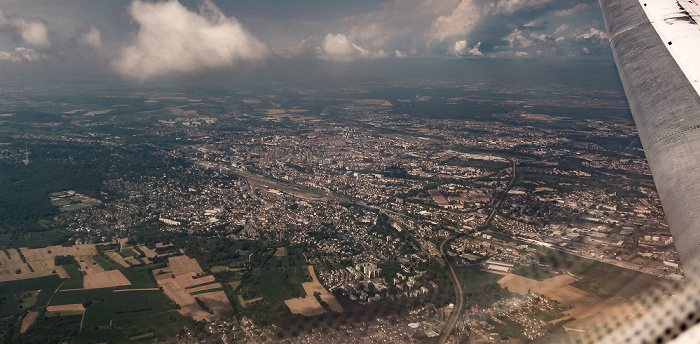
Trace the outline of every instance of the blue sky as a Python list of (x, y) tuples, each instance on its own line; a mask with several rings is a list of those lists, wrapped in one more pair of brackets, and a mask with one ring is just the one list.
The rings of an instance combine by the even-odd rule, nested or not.
[(383, 59), (403, 59), (433, 57), (456, 58), (525, 58), (566, 60), (595, 59), (612, 59), (597, 1), (539, 0), (393, 0), (382, 1), (294, 0), (227, 1), (197, 0), (143, 1), (123, 0), (98, 1), (90, 0), (3, 0), (0, 4), (0, 68), (12, 68), (31, 72), (32, 66), (50, 66), (66, 70), (95, 68), (131, 80), (141, 81), (160, 76), (211, 70), (236, 68), (243, 63), (267, 64), (280, 59), (292, 61), (303, 59), (353, 62)]

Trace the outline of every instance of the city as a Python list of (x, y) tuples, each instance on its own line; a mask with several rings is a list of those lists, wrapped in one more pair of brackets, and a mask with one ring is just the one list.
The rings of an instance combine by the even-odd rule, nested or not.
[[(463, 342), (478, 343), (545, 340), (610, 326), (599, 321), (604, 314), (624, 310), (645, 311), (638, 296), (666, 283), (683, 280), (678, 258), (634, 127), (621, 94), (604, 90), (571, 91), (574, 96), (558, 93), (554, 87), (512, 88), (482, 83), (417, 88), (389, 84), (330, 91), (307, 89), (270, 90), (257, 96), (246, 90), (215, 98), (196, 94), (147, 92), (100, 98), (91, 105), (47, 100), (38, 105), (43, 114), (20, 113), (24, 98), (8, 95), (3, 101), (8, 113), (1, 118), (0, 155), (10, 193), (25, 194), (6, 217), (0, 263), (7, 267), (16, 253), (22, 258), (40, 247), (70, 246), (93, 250), (88, 254), (70, 251), (75, 260), (55, 265), (67, 271), (60, 277), (84, 291), (76, 325), (70, 316), (47, 316), (39, 303), (23, 306), (39, 313), (36, 324), (7, 332), (13, 338), (30, 338), (39, 326), (65, 330), (81, 342), (104, 338), (119, 327), (124, 339), (244, 342)], [(163, 311), (183, 327), (163, 331), (129, 323), (123, 314), (158, 319), (153, 311), (136, 308), (115, 314), (109, 321), (83, 326), (98, 309), (99, 297), (88, 293), (89, 264), (106, 272), (118, 270), (126, 281), (110, 285), (106, 291), (142, 287), (153, 293), (164, 291)], [(69, 176), (25, 189), (22, 182), (49, 170)], [(2, 281), (21, 281), (28, 270), (41, 274), (30, 258), (21, 272), (3, 270)], [(215, 308), (200, 292), (219, 293), (227, 305)], [(183, 270), (178, 267), (184, 256), (195, 260), (192, 267)], [(70, 274), (72, 263), (87, 277)], [(69, 306), (50, 299), (46, 307)], [(171, 269), (172, 279), (186, 287), (169, 287)], [(466, 104), (475, 110), (450, 112)], [(46, 279), (62, 273), (46, 269)], [(60, 285), (50, 292), (69, 293)]]

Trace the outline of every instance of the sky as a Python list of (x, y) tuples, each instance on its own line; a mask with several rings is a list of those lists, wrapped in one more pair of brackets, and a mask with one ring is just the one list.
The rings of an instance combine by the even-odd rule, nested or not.
[(596, 0), (377, 0), (294, 0), (223, 1), (219, 0), (168, 0), (164, 1), (124, 0), (97, 1), (91, 0), (0, 0), (0, 70), (30, 77), (34, 74), (85, 74), (96, 73), (134, 82), (203, 72), (216, 73), (254, 66), (283, 65), (293, 69), (296, 64), (328, 61), (356, 66), (376, 61), (434, 58), (455, 59), (527, 59), (572, 61), (611, 60), (609, 44)]

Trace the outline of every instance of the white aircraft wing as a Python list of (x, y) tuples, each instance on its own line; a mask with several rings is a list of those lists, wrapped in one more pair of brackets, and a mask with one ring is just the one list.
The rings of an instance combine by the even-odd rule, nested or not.
[(700, 27), (700, 7), (697, 0), (600, 0), (615, 59), (644, 150), (646, 154), (681, 261), (685, 265), (700, 261)]
[(595, 342), (618, 343), (663, 343), (671, 341), (678, 343), (700, 343), (700, 327), (695, 325), (700, 319), (700, 207), (700, 0), (599, 0), (617, 66), (639, 134), (689, 285), (683, 290), (676, 290), (673, 297), (632, 323)]

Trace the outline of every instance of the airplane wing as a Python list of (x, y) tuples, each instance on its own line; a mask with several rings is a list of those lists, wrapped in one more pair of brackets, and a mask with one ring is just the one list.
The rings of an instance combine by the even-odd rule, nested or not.
[(614, 56), (643, 147), (646, 154), (681, 261), (685, 265), (700, 261), (700, 28), (700, 7), (697, 0), (600, 0)]
[(683, 291), (630, 325), (621, 328), (603, 341), (609, 343), (662, 343), (672, 340), (684, 343), (699, 343), (698, 338), (689, 337), (700, 333), (700, 327), (693, 325), (700, 320), (700, 278), (700, 198), (700, 0), (599, 0), (616, 63), (651, 171), (689, 284)]

